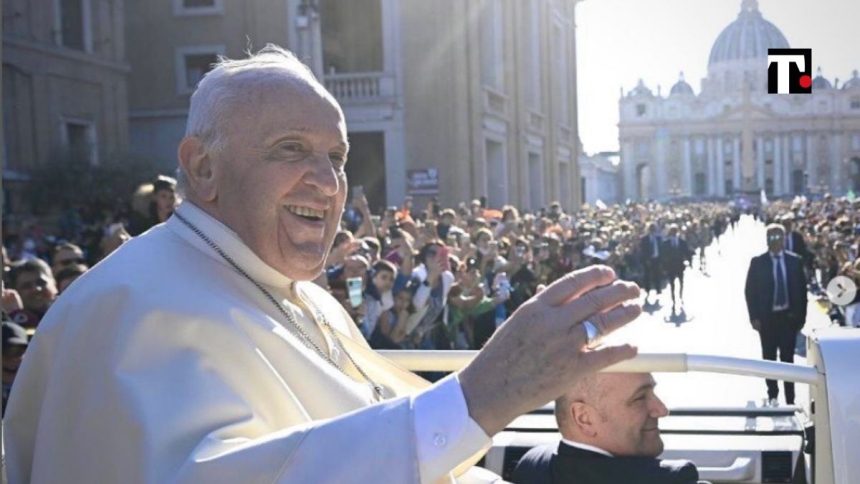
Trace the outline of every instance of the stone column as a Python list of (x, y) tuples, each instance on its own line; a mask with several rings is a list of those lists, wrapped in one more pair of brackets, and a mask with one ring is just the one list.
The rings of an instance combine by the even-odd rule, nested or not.
[(805, 139), (805, 168), (807, 175), (808, 173), (807, 183), (803, 190), (809, 191), (809, 187), (817, 187), (818, 183), (818, 161), (813, 149), (815, 143), (813, 133), (807, 132)]
[(741, 173), (741, 166), (742, 162), (740, 152), (740, 137), (736, 137), (733, 141), (733, 188), (736, 192), (744, 189), (742, 184)]
[(780, 171), (781, 173), (783, 136), (780, 134), (776, 134), (773, 139), (773, 148), (774, 146), (773, 159), (773, 195), (782, 195), (782, 185)]
[(725, 178), (724, 149), (725, 141), (722, 135), (715, 139), (716, 141), (715, 145), (717, 150), (716, 157), (717, 166), (716, 187), (716, 194), (720, 196), (725, 196)]
[(322, 40), (320, 16), (316, 8), (308, 8), (304, 10), (300, 9), (301, 0), (287, 0), (288, 16), (288, 42), (290, 48), (302, 62), (309, 66), (314, 75), (322, 81), (324, 74)]
[(793, 135), (788, 135), (784, 137), (783, 170), (783, 194), (792, 194), (792, 182), (793, 160), (794, 156), (793, 151)]
[(842, 134), (837, 132), (831, 136), (831, 157), (830, 161), (831, 165), (831, 170), (830, 191), (835, 195), (841, 195), (845, 193), (843, 178), (843, 155), (841, 149), (841, 144)]
[(759, 191), (765, 187), (765, 164), (764, 162), (765, 142), (762, 136), (758, 135), (756, 139), (756, 154), (757, 170), (757, 174), (756, 178)]
[(710, 196), (716, 195), (716, 191), (715, 187), (716, 183), (715, 158), (714, 153), (714, 140), (712, 136), (706, 138), (706, 151), (707, 161), (706, 165), (707, 169), (706, 175), (707, 181), (707, 194)]
[(655, 182), (653, 192), (649, 196), (656, 199), (661, 199), (667, 197), (668, 193), (667, 186), (668, 173), (666, 155), (666, 146), (668, 142), (668, 134), (664, 128), (659, 128), (656, 133), (655, 140), (655, 154), (656, 162), (652, 171), (652, 178)]
[(404, 140), (404, 132), (402, 123), (396, 123), (391, 128), (384, 131), (384, 140), (386, 188), (386, 197), (387, 205), (395, 205), (400, 203), (404, 198), (406, 194), (407, 178), (405, 162), (407, 155)]
[(683, 142), (683, 190), (685, 195), (689, 196), (693, 194), (693, 186), (691, 160), (691, 141), (689, 137), (684, 137)]
[(626, 198), (635, 201), (639, 199), (638, 189), (636, 185), (636, 161), (634, 157), (634, 144), (630, 141), (624, 141), (621, 145), (621, 167), (623, 171), (622, 176), (622, 203)]

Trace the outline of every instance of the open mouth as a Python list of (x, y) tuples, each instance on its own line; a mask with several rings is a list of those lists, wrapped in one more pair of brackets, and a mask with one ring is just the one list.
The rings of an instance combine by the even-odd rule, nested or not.
[(323, 220), (325, 216), (325, 211), (307, 207), (291, 205), (286, 207), (289, 212), (293, 214), (309, 221), (315, 222), (319, 222)]

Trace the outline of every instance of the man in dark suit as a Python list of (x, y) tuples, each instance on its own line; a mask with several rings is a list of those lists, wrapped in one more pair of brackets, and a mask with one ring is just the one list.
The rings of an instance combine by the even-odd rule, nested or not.
[[(785, 362), (793, 362), (797, 332), (805, 325), (807, 309), (807, 288), (803, 262), (800, 256), (785, 250), (785, 229), (780, 224), (770, 224), (766, 229), (768, 249), (766, 253), (755, 257), (751, 260), (745, 284), (745, 296), (751, 324), (760, 336), (763, 359), (775, 361), (779, 351), (779, 360)], [(769, 404), (776, 405), (779, 389), (776, 380), (766, 380)], [(786, 404), (794, 404), (795, 395), (793, 382), (784, 382)]]
[(658, 427), (658, 419), (668, 414), (668, 410), (654, 392), (655, 381), (649, 373), (600, 373), (582, 379), (568, 392), (556, 401), (555, 414), (562, 440), (557, 446), (543, 446), (534, 448), (523, 456), (513, 474), (512, 481), (518, 484), (613, 484), (633, 482), (640, 484), (695, 484), (698, 480), (698, 470), (688, 461), (662, 461), (656, 457), (663, 452), (663, 444)]
[(646, 292), (646, 305), (652, 289), (656, 291), (659, 296), (660, 290), (660, 281), (661, 275), (660, 266), (662, 243), (661, 245), (662, 238), (658, 232), (656, 224), (652, 223), (648, 225), (648, 234), (640, 239), (639, 252), (643, 266), (644, 272), (644, 288)]
[(674, 315), (676, 311), (675, 280), (679, 280), (679, 294), (678, 299), (683, 301), (685, 263), (691, 260), (692, 254), (686, 240), (680, 236), (678, 226), (673, 224), (668, 227), (668, 237), (662, 242), (662, 257), (661, 264), (663, 273), (669, 281), (672, 299), (672, 310)]

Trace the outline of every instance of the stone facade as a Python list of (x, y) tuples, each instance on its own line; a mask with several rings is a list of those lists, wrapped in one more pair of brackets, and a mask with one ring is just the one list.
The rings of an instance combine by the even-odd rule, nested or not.
[[(249, 46), (255, 50), (269, 41), (293, 50), (318, 76), (344, 107), (352, 149), (347, 169), (351, 185), (363, 185), (373, 207), (400, 203), (409, 192), (411, 178), (432, 173), (437, 179), (416, 201), (421, 204), (438, 187), (437, 197), (453, 204), (486, 195), (494, 207), (507, 202), (534, 209), (559, 199), (566, 208), (574, 208), (580, 201), (577, 124), (574, 2), (559, 0), (366, 0), (301, 0), (193, 1), (198, 10), (182, 8), (186, 0), (134, 2), (128, 6), (129, 58), (133, 71), (129, 86), (131, 148), (169, 169), (175, 166), (175, 149), (183, 133), (190, 90), (216, 53), (239, 58)], [(153, 24), (159, 27), (159, 36), (150, 35)]]
[(618, 152), (601, 152), (591, 155), (584, 154), (580, 156), (581, 188), (583, 192), (583, 201), (591, 205), (601, 201), (606, 204), (620, 203), (624, 201), (620, 198), (620, 156)]
[(621, 97), (619, 130), (624, 197), (634, 199), (667, 199), (675, 197), (727, 197), (757, 194), (763, 189), (772, 197), (830, 192), (842, 195), (849, 190), (860, 191), (860, 79), (857, 72), (842, 86), (823, 77), (820, 68), (813, 82), (811, 95), (793, 94), (768, 94), (767, 89), (767, 48), (789, 48), (789, 42), (776, 27), (762, 16), (756, 0), (743, 0), (740, 14), (717, 38), (710, 53), (707, 78), (703, 79), (700, 93), (696, 94), (682, 75), (665, 97), (658, 88), (656, 96), (641, 79), (636, 87)]
[(8, 0), (3, 3), (3, 136), (4, 154), (3, 175), (7, 202), (13, 211), (18, 209), (13, 200), (21, 182), (26, 182), (33, 167), (74, 156), (92, 164), (106, 163), (125, 155), (128, 145), (127, 79), (129, 67), (125, 59), (125, 27), (124, 2), (120, 0)]

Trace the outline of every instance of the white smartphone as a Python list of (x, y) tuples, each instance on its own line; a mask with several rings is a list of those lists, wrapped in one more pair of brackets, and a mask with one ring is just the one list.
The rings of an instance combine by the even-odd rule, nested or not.
[(362, 278), (358, 277), (354, 277), (352, 278), (347, 278), (346, 282), (350, 303), (353, 307), (357, 307), (361, 305), (363, 301), (362, 286)]

